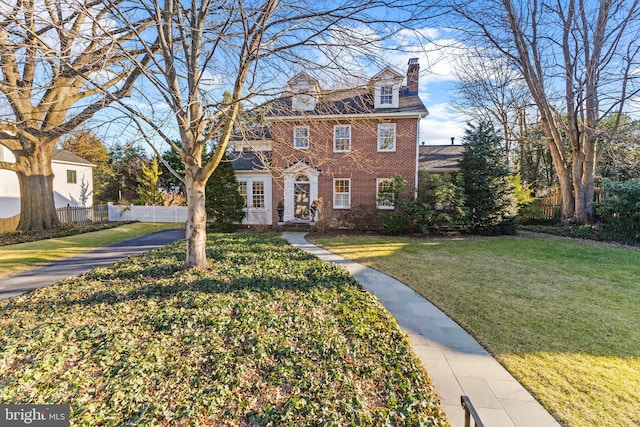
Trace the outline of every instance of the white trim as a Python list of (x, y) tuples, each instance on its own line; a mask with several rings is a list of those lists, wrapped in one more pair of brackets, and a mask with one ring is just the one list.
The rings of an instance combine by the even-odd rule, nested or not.
[(320, 173), (319, 171), (303, 162), (298, 162), (283, 171), (284, 187), (283, 195), (285, 208), (283, 218), (283, 222), (294, 222), (295, 220), (294, 204), (295, 186), (295, 179), (298, 174), (302, 173), (306, 174), (309, 179), (310, 189), (310, 200), (312, 204), (318, 197), (318, 177)]
[(418, 198), (419, 173), (419, 158), (420, 136), (420, 122), (421, 121), (417, 120), (416, 129), (416, 144), (415, 148), (416, 152), (415, 161), (415, 166), (414, 187), (414, 199)]
[[(246, 205), (243, 209), (246, 213), (246, 215), (241, 224), (252, 225), (272, 225), (272, 178), (270, 174), (266, 173), (258, 173), (252, 172), (236, 171), (236, 178), (239, 184), (241, 181), (246, 183), (247, 198)], [(264, 185), (264, 207), (260, 208), (256, 208), (252, 206), (253, 202), (253, 184), (256, 182), (262, 182)]]
[[(351, 195), (352, 191), (351, 180), (350, 178), (333, 178), (332, 197), (332, 205), (333, 209), (351, 209)], [(336, 181), (344, 181), (348, 182), (348, 193), (336, 193)], [(338, 205), (336, 202), (336, 195), (348, 194), (348, 201), (347, 205)]]
[[(349, 152), (351, 151), (352, 137), (352, 130), (351, 125), (346, 125), (343, 124), (339, 125), (334, 125), (333, 128), (333, 152), (336, 153), (342, 153)], [(338, 128), (347, 128), (348, 130), (348, 147), (347, 149), (339, 150), (336, 149), (336, 129)]]
[[(400, 84), (397, 83), (390, 80), (382, 80), (377, 82), (376, 83), (374, 89), (374, 107), (377, 109), (390, 109), (399, 107), (399, 96)], [(391, 103), (382, 103), (382, 87), (391, 87)]]

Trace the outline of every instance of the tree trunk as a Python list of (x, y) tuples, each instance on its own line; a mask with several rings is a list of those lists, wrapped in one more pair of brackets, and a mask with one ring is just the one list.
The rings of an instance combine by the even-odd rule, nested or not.
[(38, 149), (27, 159), (23, 158), (17, 172), (20, 188), (20, 199), (21, 211), (18, 229), (23, 231), (49, 229), (59, 224), (55, 206), (53, 191), (53, 172), (51, 166), (51, 153), (46, 154), (47, 148)]
[(205, 198), (205, 190), (206, 180), (194, 179), (191, 173), (188, 170), (185, 176), (186, 180), (186, 188), (188, 212), (186, 226), (186, 258), (184, 268), (207, 268), (208, 264), (206, 256), (206, 221)]

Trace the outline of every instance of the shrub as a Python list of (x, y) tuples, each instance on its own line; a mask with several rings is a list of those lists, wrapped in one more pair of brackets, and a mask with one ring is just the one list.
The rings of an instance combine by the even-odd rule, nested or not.
[(402, 210), (399, 209), (382, 214), (383, 220), (383, 233), (387, 235), (392, 235), (396, 236), (405, 234), (408, 232), (410, 224), (409, 220), (409, 216)]
[(406, 204), (406, 210), (416, 228), (424, 233), (434, 232), (438, 233), (447, 232), (461, 232), (467, 228), (467, 214), (464, 207), (465, 199), (459, 176), (430, 174), (424, 171), (420, 171), (419, 178), (418, 198)]
[(600, 218), (604, 222), (610, 227), (618, 231), (624, 232), (636, 239), (640, 238), (640, 177), (626, 182), (613, 181), (609, 179), (603, 179), (602, 188), (609, 196), (596, 205), (596, 211)]
[(383, 229), (383, 217), (380, 211), (375, 206), (367, 205), (357, 205), (348, 210), (341, 211), (337, 216), (337, 222), (346, 227), (348, 227), (360, 232), (371, 231), (379, 231)]

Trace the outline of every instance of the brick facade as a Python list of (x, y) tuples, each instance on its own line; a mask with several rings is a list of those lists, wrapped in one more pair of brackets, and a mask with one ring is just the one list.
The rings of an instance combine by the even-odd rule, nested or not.
[[(333, 179), (350, 179), (351, 208), (365, 205), (376, 209), (377, 178), (390, 178), (401, 174), (406, 180), (408, 189), (414, 188), (415, 184), (418, 122), (417, 118), (382, 119), (378, 118), (358, 118), (349, 120), (315, 120), (275, 121), (270, 127), (273, 140), (272, 157), (272, 166), (274, 203), (285, 201), (283, 172), (292, 165), (302, 162), (319, 171), (318, 182), (318, 196), (324, 201), (325, 213), (335, 224), (335, 219), (342, 209), (333, 209)], [(394, 123), (396, 127), (396, 150), (391, 152), (378, 152), (378, 126), (382, 123)], [(347, 152), (333, 152), (333, 125), (351, 125), (351, 150)], [(294, 126), (309, 126), (309, 149), (293, 149), (293, 138)], [(276, 214), (273, 221), (277, 221)]]

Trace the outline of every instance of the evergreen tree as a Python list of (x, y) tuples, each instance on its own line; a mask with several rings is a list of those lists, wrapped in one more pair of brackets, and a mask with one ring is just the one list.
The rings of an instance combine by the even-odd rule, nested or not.
[(137, 188), (138, 198), (138, 203), (145, 205), (152, 205), (161, 206), (164, 204), (163, 195), (158, 185), (159, 183), (159, 178), (162, 173), (159, 169), (157, 158), (154, 156), (150, 166), (148, 168), (143, 162), (141, 166), (141, 175), (138, 179), (140, 184)]
[(516, 221), (517, 205), (508, 180), (509, 172), (501, 146), (502, 139), (496, 132), (492, 124), (486, 120), (475, 126), (469, 124), (463, 139), (465, 150), (459, 164), (469, 217), (472, 232), (483, 234), (515, 234), (517, 225)]
[(238, 183), (229, 158), (225, 155), (221, 162), (207, 182), (205, 191), (206, 197), (205, 203), (208, 220), (211, 224), (209, 228), (215, 231), (231, 231), (235, 229), (237, 224), (241, 222), (245, 215), (243, 208), (245, 203), (244, 199), (238, 190)]
[(132, 201), (137, 197), (138, 178), (141, 173), (141, 165), (149, 161), (143, 149), (138, 146), (130, 145), (116, 145), (109, 150), (110, 162), (110, 167), (113, 172), (113, 177), (108, 183), (105, 190), (107, 195), (106, 200), (125, 203)]

